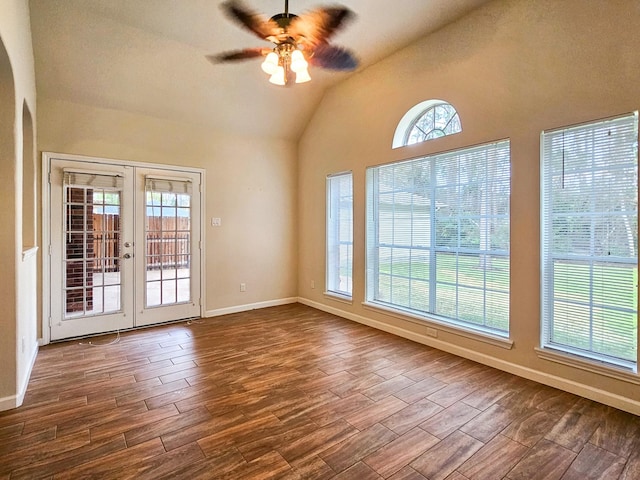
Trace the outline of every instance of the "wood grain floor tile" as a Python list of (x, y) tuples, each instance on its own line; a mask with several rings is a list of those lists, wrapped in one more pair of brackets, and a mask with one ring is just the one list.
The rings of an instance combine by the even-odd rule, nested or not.
[(308, 415), (310, 419), (320, 426), (323, 426), (334, 422), (338, 418), (343, 418), (353, 413), (374, 405), (374, 402), (368, 397), (360, 393), (356, 393), (348, 397), (338, 399), (328, 402), (309, 411)]
[(612, 479), (618, 479), (624, 469), (627, 459), (590, 444), (587, 444), (577, 457), (563, 476), (561, 480), (589, 480)]
[(336, 480), (349, 480), (353, 479), (364, 480), (382, 480), (383, 478), (365, 464), (360, 462), (354, 465), (347, 470), (333, 477)]
[(406, 466), (401, 470), (396, 473), (389, 478), (389, 480), (428, 480), (428, 479), (409, 466)]
[(182, 428), (175, 430), (172, 429), (161, 436), (165, 449), (169, 451), (187, 444), (194, 442), (211, 434), (237, 424), (247, 419), (241, 412), (235, 410), (217, 415), (213, 415), (207, 408), (207, 410), (212, 416), (210, 421), (206, 422), (196, 422)]
[[(64, 416), (60, 418), (56, 428), (56, 433), (58, 437), (64, 436), (82, 431), (88, 431), (94, 427), (105, 423), (117, 421), (122, 421), (122, 419), (148, 410), (143, 401), (119, 408), (114, 403), (111, 409), (99, 410), (94, 414), (86, 415), (78, 415)], [(109, 404), (114, 400), (100, 402)]]
[(209, 452), (232, 446), (236, 447), (263, 437), (274, 427), (281, 423), (275, 416), (268, 414), (261, 417), (248, 418), (244, 417), (236, 422), (199, 439), (198, 444), (205, 454), (209, 456)]
[(496, 435), (503, 430), (519, 417), (517, 414), (510, 410), (497, 404), (494, 404), (461, 427), (460, 430), (470, 435), (484, 443), (488, 442)]
[(477, 409), (484, 410), (490, 407), (503, 398), (513, 392), (509, 386), (512, 378), (516, 378), (507, 374), (503, 373), (496, 378), (495, 381), (471, 393), (462, 399), (463, 402)]
[(455, 471), (448, 476), (447, 476), (445, 480), (469, 480), (467, 477), (456, 471)]
[(445, 387), (426, 397), (430, 400), (446, 408), (456, 403), (477, 389), (477, 386), (464, 382), (450, 383)]
[(513, 421), (502, 433), (506, 436), (529, 447), (533, 447), (559, 420), (558, 417), (542, 411), (534, 410), (521, 415), (518, 419)]
[(374, 425), (350, 437), (344, 441), (322, 452), (320, 456), (324, 461), (328, 465), (336, 472), (341, 472), (392, 441), (398, 436), (387, 428), (379, 424)]
[(148, 458), (143, 460), (136, 458), (134, 464), (123, 470), (118, 472), (118, 480), (155, 480), (162, 477), (174, 475), (175, 471), (205, 459), (205, 457), (198, 445), (195, 442), (168, 452), (163, 451), (157, 455)]
[(445, 438), (480, 414), (482, 412), (461, 402), (452, 405), (427, 419), (419, 425), (421, 428), (439, 438)]
[(364, 462), (385, 477), (387, 477), (398, 472), (440, 441), (439, 439), (419, 428), (414, 429), (390, 442), (381, 448), (364, 458)]
[(507, 478), (511, 480), (556, 480), (561, 478), (575, 458), (576, 454), (570, 450), (564, 448), (552, 442), (543, 439), (533, 447), (521, 461), (508, 473)]
[(385, 426), (398, 434), (403, 434), (410, 430), (419, 424), (442, 411), (443, 407), (425, 398), (408, 406), (390, 416), (381, 422)]
[(459, 473), (470, 480), (502, 480), (506, 475), (523, 457), (528, 451), (527, 447), (504, 436), (498, 435), (480, 449), (470, 458), (458, 468)]
[(635, 452), (629, 459), (626, 464), (624, 469), (620, 476), (620, 480), (634, 480), (640, 478), (640, 452)]
[(461, 465), (484, 445), (477, 440), (462, 432), (454, 431), (453, 433), (438, 443), (415, 460), (409, 465), (414, 469), (426, 477), (430, 480), (443, 480)]
[(12, 480), (19, 479), (31, 479), (46, 475), (56, 474), (66, 471), (95, 459), (103, 458), (115, 452), (125, 450), (126, 446), (122, 437), (116, 437), (94, 442), (87, 442), (80, 446), (76, 447), (69, 445), (55, 455), (45, 457), (28, 463), (24, 466), (13, 471), (11, 476)]
[(271, 426), (265, 434), (254, 440), (242, 444), (237, 447), (247, 461), (252, 461), (276, 449), (282, 445), (286, 445), (299, 439), (312, 434), (318, 429), (318, 425), (308, 419), (302, 418), (297, 418)]
[(102, 423), (94, 427), (90, 428), (90, 432), (92, 441), (102, 438), (110, 437), (119, 434), (123, 434), (128, 430), (153, 423), (159, 420), (177, 416), (179, 412), (173, 403), (153, 410), (142, 411), (131, 415), (119, 417), (108, 422)]
[[(246, 466), (246, 462), (240, 453), (235, 448), (230, 448), (222, 451), (212, 452), (211, 455), (197, 462), (188, 463), (181, 466), (177, 466), (166, 473), (162, 474), (152, 480), (172, 480), (176, 479), (205, 480), (229, 478), (233, 479), (233, 474)], [(179, 448), (185, 448), (185, 445)]]
[(188, 480), (315, 480), (382, 478), (396, 480), (536, 480), (610, 478), (617, 480), (640, 479), (640, 421), (639, 417), (403, 339), (297, 303), (205, 319), (123, 332), (119, 343), (103, 346), (116, 336), (107, 335), (86, 341), (61, 342), (40, 348), (22, 407), (0, 413), (0, 480), (71, 478)]
[(35, 444), (46, 443), (55, 439), (56, 437), (56, 426), (46, 428), (43, 430), (24, 435), (20, 435), (6, 438), (0, 441), (0, 458), (13, 452), (28, 448)]
[(601, 420), (600, 417), (594, 416), (581, 412), (577, 408), (572, 408), (561, 417), (559, 421), (554, 424), (545, 436), (545, 438), (558, 444), (575, 452), (579, 452), (585, 445), (593, 435), (600, 425)]
[[(16, 472), (22, 469), (27, 469), (31, 466), (46, 464), (51, 459), (59, 458), (63, 457), (65, 453), (72, 451), (89, 444), (90, 440), (89, 432), (87, 431), (65, 437), (35, 444), (39, 448), (13, 450), (5, 453), (0, 458), (0, 473)], [(32, 471), (38, 471), (37, 468)]]
[(125, 449), (96, 458), (90, 461), (56, 474), (55, 477), (58, 480), (73, 480), (90, 477), (95, 478), (120, 478), (127, 469), (131, 468), (133, 464), (150, 459), (166, 452), (165, 451), (159, 438), (155, 438), (137, 446)]
[(401, 375), (398, 375), (374, 386), (362, 391), (363, 394), (374, 401), (378, 401), (403, 389), (415, 383), (414, 381)]
[(0, 441), (4, 441), (10, 438), (20, 436), (23, 430), (24, 422), (19, 422), (14, 424), (10, 424), (0, 428)]
[(317, 455), (337, 444), (358, 433), (358, 430), (353, 427), (344, 420), (337, 420), (337, 421), (318, 429), (312, 433), (290, 443), (281, 446), (277, 449), (290, 464), (307, 458), (313, 455)]
[(389, 396), (372, 405), (356, 411), (344, 417), (346, 421), (359, 430), (363, 430), (383, 420), (408, 406), (404, 401), (400, 400), (394, 396)]
[(136, 445), (155, 438), (159, 438), (172, 433), (178, 432), (184, 429), (209, 422), (213, 416), (205, 407), (202, 406), (197, 408), (158, 420), (134, 427), (130, 427), (124, 433), (125, 439), (128, 447)]
[(394, 396), (408, 403), (413, 403), (422, 399), (438, 391), (447, 386), (445, 382), (432, 377), (428, 377), (411, 385), (395, 393)]
[(625, 412), (611, 409), (607, 415), (603, 418), (598, 427), (590, 439), (590, 443), (609, 451), (619, 456), (627, 458), (640, 447), (640, 418)]

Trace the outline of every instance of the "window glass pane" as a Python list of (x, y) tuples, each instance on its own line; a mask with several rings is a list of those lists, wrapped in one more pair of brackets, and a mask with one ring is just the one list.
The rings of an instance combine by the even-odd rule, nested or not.
[(352, 175), (350, 172), (327, 177), (327, 222), (326, 287), (327, 291), (337, 293), (348, 296), (352, 296), (353, 222), (353, 196)]
[(191, 264), (190, 240), (191, 234), (191, 184), (187, 181), (147, 177), (145, 181), (147, 202), (145, 223), (146, 229), (146, 270), (145, 274), (146, 288), (146, 306), (149, 307), (187, 302), (191, 300), (190, 290)]
[[(369, 168), (367, 174), (367, 300), (391, 305), (418, 315), (429, 316), (458, 325), (507, 336), (509, 328), (509, 225), (510, 163), (509, 142), (505, 141), (399, 163)], [(433, 111), (433, 123), (444, 122), (453, 111), (443, 106)]]
[(461, 132), (462, 130), (459, 117), (454, 107), (447, 103), (432, 104), (416, 118), (414, 120), (406, 133), (406, 138), (405, 145), (409, 145)]
[(637, 363), (637, 257), (638, 237), (637, 210), (637, 150), (638, 128), (637, 114), (544, 133), (542, 134), (542, 279), (543, 283), (542, 306), (542, 342), (543, 346), (634, 369)]

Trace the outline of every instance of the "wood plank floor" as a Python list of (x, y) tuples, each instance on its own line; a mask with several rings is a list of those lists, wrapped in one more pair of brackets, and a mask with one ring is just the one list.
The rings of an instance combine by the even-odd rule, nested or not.
[(91, 345), (77, 341), (47, 346), (40, 350), (23, 407), (0, 414), (0, 479), (271, 479), (359, 479), (428, 480), (640, 479), (640, 421), (639, 417), (545, 386), (297, 304), (123, 333), (118, 344), (98, 346), (115, 336), (93, 339)]

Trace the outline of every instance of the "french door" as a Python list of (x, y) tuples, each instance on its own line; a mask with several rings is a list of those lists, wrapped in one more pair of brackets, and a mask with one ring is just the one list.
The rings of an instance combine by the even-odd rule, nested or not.
[(130, 165), (51, 158), (49, 166), (50, 262), (50, 339), (54, 340), (118, 330), (200, 316), (201, 310), (200, 254), (201, 204), (200, 192), (201, 176), (198, 172)]

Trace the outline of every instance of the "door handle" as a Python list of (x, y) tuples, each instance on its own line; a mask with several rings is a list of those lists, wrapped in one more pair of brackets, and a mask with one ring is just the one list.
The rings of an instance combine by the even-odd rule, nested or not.
[(126, 253), (121, 257), (124, 259), (129, 259), (131, 258), (131, 254), (130, 253)]

